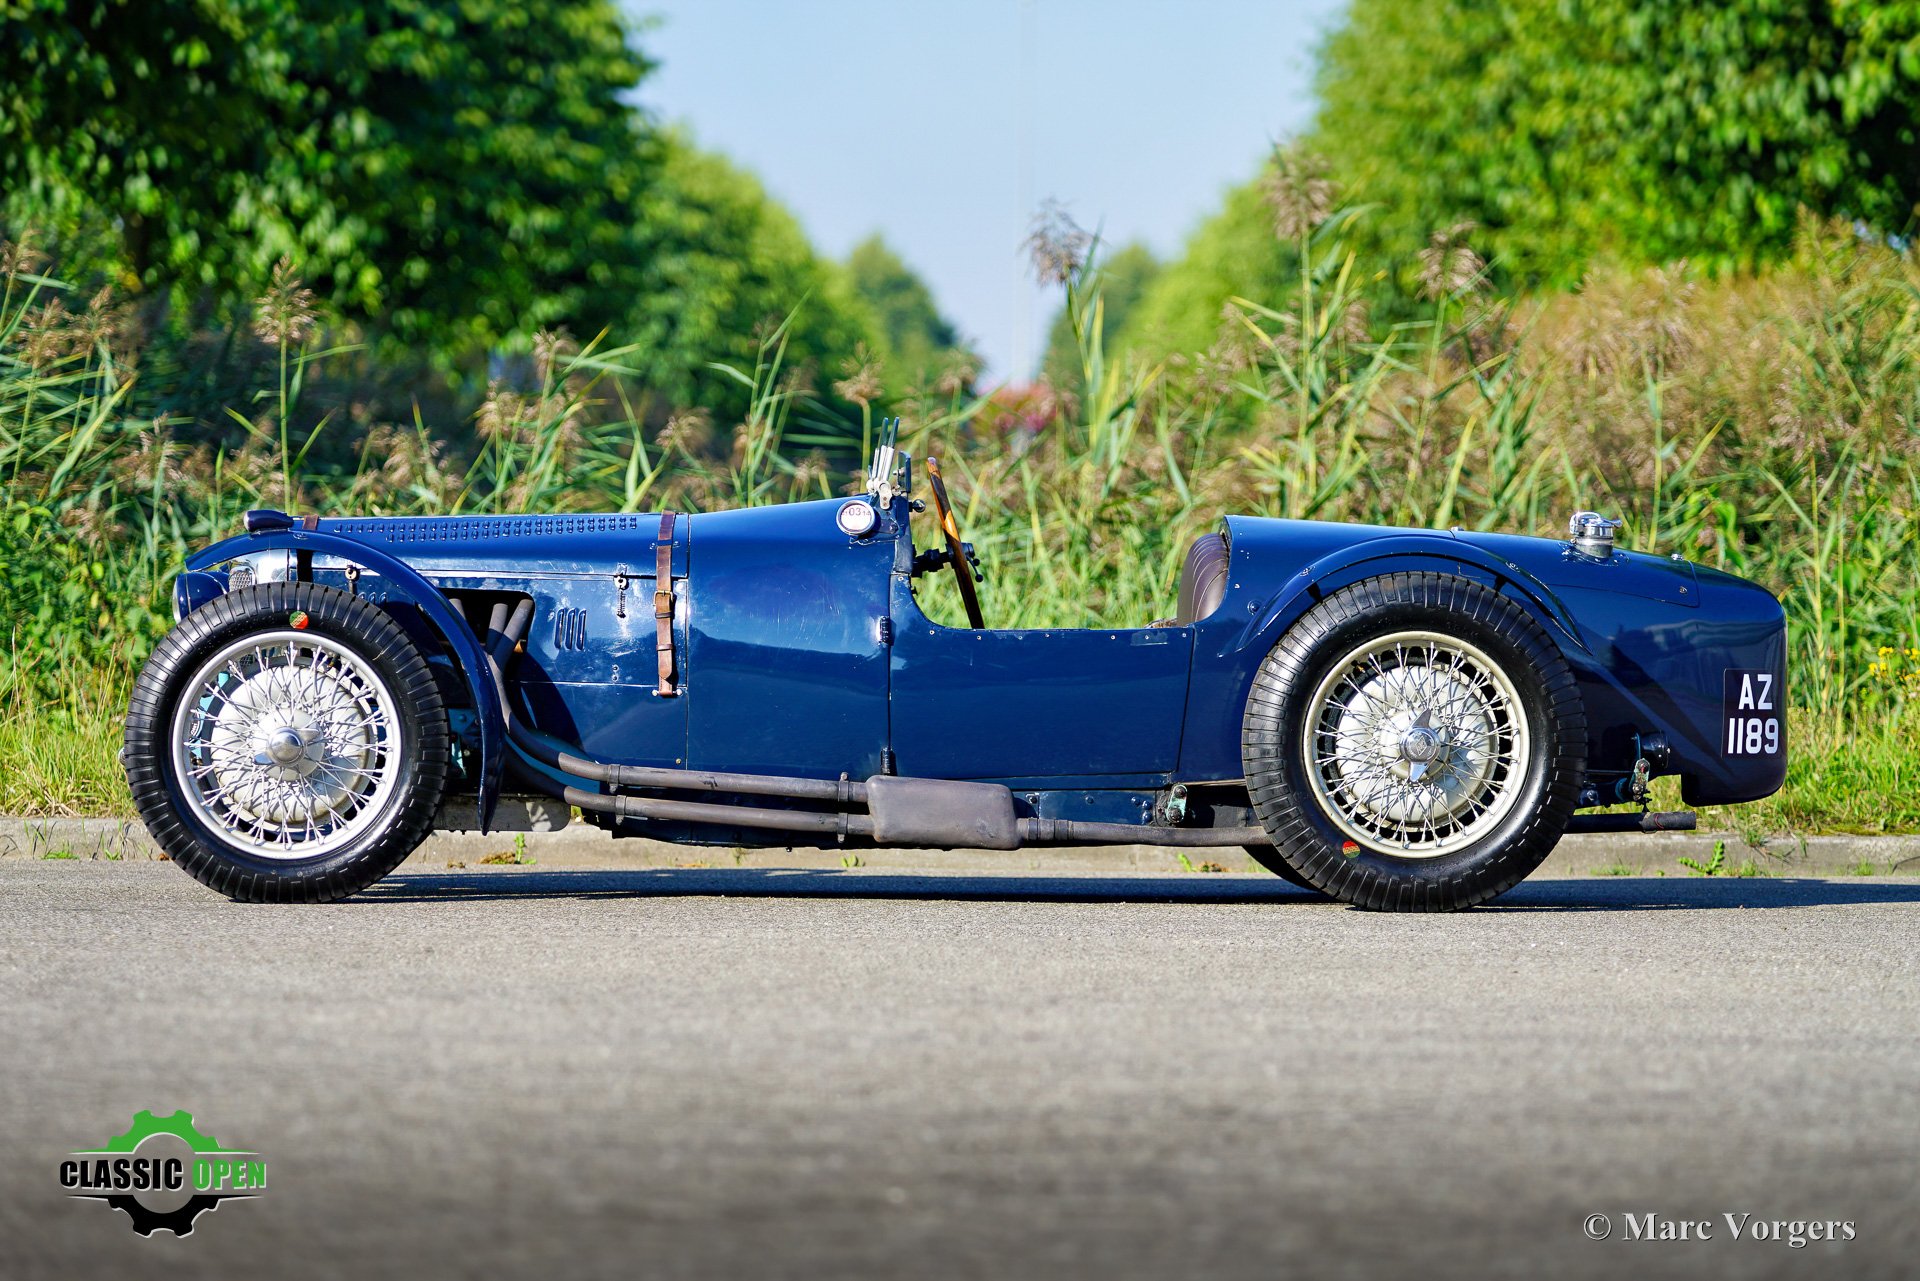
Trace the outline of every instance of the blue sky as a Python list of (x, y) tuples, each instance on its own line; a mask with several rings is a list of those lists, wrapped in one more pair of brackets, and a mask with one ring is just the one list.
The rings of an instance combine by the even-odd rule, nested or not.
[(1228, 186), (1251, 175), (1269, 145), (1308, 123), (1312, 53), (1343, 0), (1106, 0), (972, 0), (964, 5), (891, 0), (623, 0), (635, 15), (655, 19), (641, 43), (661, 65), (639, 96), (661, 120), (686, 123), (699, 143), (746, 165), (797, 215), (818, 247), (838, 257), (875, 229), (929, 282), (945, 311), (987, 356), (993, 377), (1029, 372), (1058, 299), (1033, 284), (1021, 248), (1039, 203), (1051, 197), (1114, 244), (1142, 238), (1161, 256), (1173, 254)]

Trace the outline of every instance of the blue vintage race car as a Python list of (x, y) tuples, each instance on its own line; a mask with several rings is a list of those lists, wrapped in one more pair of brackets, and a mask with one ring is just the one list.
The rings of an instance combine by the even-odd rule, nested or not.
[[(1646, 812), (1648, 780), (1677, 773), (1688, 805), (1754, 801), (1779, 788), (1786, 765), (1783, 611), (1768, 591), (1720, 571), (1614, 548), (1614, 522), (1580, 512), (1564, 540), (1232, 517), (1190, 549), (1173, 618), (1129, 628), (994, 630), (980, 616), (973, 549), (961, 539), (935, 462), (924, 467), (933, 513), (913, 497), (914, 463), (889, 442), (878, 448), (862, 497), (701, 514), (330, 519), (251, 511), (242, 534), (196, 555), (176, 583), (178, 623), (141, 672), (127, 720), (123, 758), (133, 796), (153, 836), (181, 867), (214, 889), (245, 900), (321, 901), (355, 893), (394, 869), (435, 826), (483, 830), (583, 817), (616, 833), (700, 844), (1011, 848), (1086, 843), (1241, 847), (1286, 879), (1367, 908), (1448, 910), (1483, 902), (1527, 876), (1567, 831), (1691, 828), (1693, 815)], [(972, 626), (944, 627), (922, 613), (915, 580), (955, 573)], [(915, 551), (914, 518), (931, 527), (933, 547)], [(1636, 801), (1641, 812), (1576, 813)]]

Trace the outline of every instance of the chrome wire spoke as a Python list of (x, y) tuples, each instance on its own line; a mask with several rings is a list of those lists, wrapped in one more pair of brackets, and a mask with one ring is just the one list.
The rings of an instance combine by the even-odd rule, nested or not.
[(304, 859), (339, 848), (376, 824), (397, 791), (401, 766), (394, 698), (376, 670), (356, 653), (329, 637), (287, 630), (237, 641), (203, 663), (191, 679), (173, 721), (175, 773), (190, 804), (207, 829), (241, 851), (269, 859)]
[(1363, 846), (1402, 857), (1431, 857), (1464, 849), (1505, 819), (1515, 803), (1532, 754), (1518, 692), (1499, 664), (1475, 645), (1438, 633), (1412, 630), (1363, 643), (1333, 665), (1315, 691), (1301, 745), (1309, 780), (1323, 808), (1341, 831)]

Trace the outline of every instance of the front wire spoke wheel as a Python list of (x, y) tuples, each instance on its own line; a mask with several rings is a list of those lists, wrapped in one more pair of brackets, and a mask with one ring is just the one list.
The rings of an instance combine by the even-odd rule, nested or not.
[(134, 804), (157, 844), (175, 865), (219, 893), (244, 902), (329, 902), (362, 891), (398, 866), (431, 831), (454, 768), (447, 707), (428, 657), (435, 640), (410, 635), (380, 601), (314, 582), (277, 582), (238, 587), (186, 615), (155, 649), (135, 681), (121, 754)]
[(371, 664), (334, 639), (289, 629), (245, 637), (209, 656), (189, 678), (174, 717), (171, 737), (184, 798), (208, 830), (239, 851), (271, 859), (304, 859), (336, 851), (379, 822), (396, 794), (403, 741), (393, 691)]

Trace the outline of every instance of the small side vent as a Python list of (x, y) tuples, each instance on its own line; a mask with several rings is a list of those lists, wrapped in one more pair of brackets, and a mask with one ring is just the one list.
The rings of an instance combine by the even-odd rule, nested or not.
[(577, 608), (562, 608), (555, 611), (554, 632), (554, 646), (556, 650), (583, 650), (586, 645), (586, 610)]

